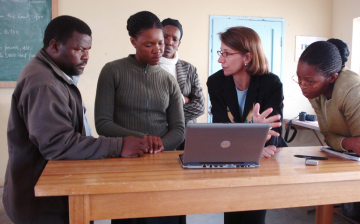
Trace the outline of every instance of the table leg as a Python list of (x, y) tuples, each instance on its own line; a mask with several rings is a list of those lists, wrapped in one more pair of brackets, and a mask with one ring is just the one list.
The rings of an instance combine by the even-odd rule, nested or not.
[(333, 222), (333, 205), (318, 205), (316, 209), (316, 224), (332, 224)]
[(314, 133), (317, 139), (322, 146), (323, 146), (323, 144), (319, 137), (318, 136), (315, 130), (312, 130)]
[(89, 224), (90, 220), (90, 213), (89, 208), (90, 210), (89, 201), (89, 195), (75, 195), (73, 196), (69, 196), (69, 214), (70, 224)]

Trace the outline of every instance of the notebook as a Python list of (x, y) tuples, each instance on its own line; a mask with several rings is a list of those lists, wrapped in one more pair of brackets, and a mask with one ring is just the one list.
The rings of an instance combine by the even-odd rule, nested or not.
[(355, 153), (351, 150), (342, 152), (337, 151), (334, 149), (328, 146), (322, 146), (320, 149), (323, 151), (339, 156), (348, 159), (358, 161), (360, 161), (360, 156)]
[(201, 124), (187, 124), (184, 153), (180, 155), (180, 160), (183, 168), (251, 168), (258, 167), (264, 145), (271, 125), (267, 123), (256, 124), (252, 123), (229, 123), (231, 124), (215, 123), (209, 124), (205, 123)]

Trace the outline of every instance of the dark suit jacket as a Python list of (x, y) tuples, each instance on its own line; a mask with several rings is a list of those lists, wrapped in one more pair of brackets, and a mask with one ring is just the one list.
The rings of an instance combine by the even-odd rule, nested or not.
[[(207, 85), (211, 103), (212, 105), (211, 112), (213, 116), (213, 123), (229, 123), (231, 122), (228, 116), (227, 107), (234, 117), (234, 122), (239, 123), (243, 123), (245, 120), (247, 115), (252, 108), (254, 103), (260, 103), (260, 113), (269, 108), (273, 108), (273, 112), (268, 116), (279, 114), (283, 117), (283, 91), (282, 84), (278, 76), (273, 74), (255, 75), (251, 76), (250, 82), (246, 98), (243, 115), (241, 117), (235, 84), (232, 76), (225, 76), (222, 69), (208, 78)], [(279, 137), (273, 137), (268, 141), (266, 145), (274, 145), (278, 147), (285, 147), (287, 145), (281, 136)], [(282, 127), (273, 129), (282, 135)]]

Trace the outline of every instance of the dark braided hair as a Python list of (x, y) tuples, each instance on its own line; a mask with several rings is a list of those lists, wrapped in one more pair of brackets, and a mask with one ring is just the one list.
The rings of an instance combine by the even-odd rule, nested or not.
[(127, 29), (130, 36), (136, 39), (138, 35), (139, 35), (145, 30), (155, 28), (162, 29), (163, 27), (158, 17), (154, 14), (148, 11), (141, 11), (129, 17), (127, 21)]
[(342, 67), (342, 63), (341, 56), (339, 51), (335, 45), (329, 42), (323, 41), (318, 41), (309, 45), (305, 50), (300, 57), (299, 61), (305, 62), (309, 65), (313, 66), (317, 71), (323, 73), (324, 76), (327, 77), (331, 76), (331, 74), (336, 73), (340, 73)]
[(343, 41), (339, 39), (332, 38), (327, 40), (327, 42), (329, 42), (335, 45), (338, 49), (340, 53), (342, 60), (342, 66), (344, 67), (346, 62), (348, 61), (348, 58), (350, 54), (350, 50), (349, 47), (346, 42)]
[(90, 28), (86, 23), (79, 19), (71, 16), (63, 15), (65, 16), (61, 16), (57, 17), (50, 22), (47, 26), (45, 30), (43, 42), (44, 46), (44, 50), (45, 49), (49, 46), (49, 42), (53, 39), (62, 43), (65, 45), (70, 38), (72, 38), (72, 36), (75, 31), (82, 34), (86, 34), (90, 36), (91, 36), (92, 32)]

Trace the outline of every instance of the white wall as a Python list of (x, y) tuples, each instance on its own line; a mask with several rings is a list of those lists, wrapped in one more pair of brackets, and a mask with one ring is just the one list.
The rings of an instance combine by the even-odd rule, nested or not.
[(360, 20), (359, 18), (355, 18), (354, 20), (353, 18), (353, 27), (352, 40), (353, 40), (351, 44), (352, 44), (351, 50), (351, 60), (349, 64), (351, 63), (351, 70), (357, 73), (359, 73), (360, 69)]
[[(293, 118), (301, 111), (313, 112), (309, 103), (302, 95), (298, 86), (291, 80), (291, 76), (295, 73), (297, 64), (294, 60), (295, 50), (295, 35), (301, 35), (331, 37), (333, 32), (333, 0), (259, 0), (255, 1), (241, 0), (225, 0), (221, 1), (209, 0), (186, 0), (169, 2), (157, 0), (120, 1), (116, 0), (59, 0), (59, 15), (67, 14), (80, 18), (89, 24), (93, 31), (93, 44), (89, 62), (80, 80), (79, 87), (88, 110), (88, 119), (95, 135), (94, 119), (93, 112), (97, 79), (103, 65), (107, 62), (120, 58), (125, 57), (130, 53), (134, 53), (126, 29), (126, 21), (129, 16), (139, 11), (146, 10), (153, 12), (161, 19), (171, 17), (179, 20), (183, 24), (184, 34), (179, 51), (180, 58), (190, 62), (197, 67), (201, 84), (207, 97), (206, 81), (208, 76), (208, 49), (209, 15), (249, 16), (254, 17), (262, 17), (285, 18), (285, 51), (283, 77), (285, 101), (284, 118)], [(2, 185), (7, 161), (6, 129), (10, 104), (12, 89), (0, 89), (0, 185)], [(305, 131), (299, 135), (299, 143), (310, 144), (316, 144), (313, 140), (306, 137), (313, 134)], [(200, 117), (199, 122), (206, 122), (206, 115)]]
[[(339, 38), (343, 40), (348, 43), (351, 50), (353, 50), (353, 19), (360, 17), (360, 1), (356, 0), (334, 0), (333, 15), (333, 38)], [(346, 64), (349, 68), (353, 69), (352, 62), (352, 53), (350, 56), (348, 63)], [(358, 70), (358, 63), (354, 70)]]

